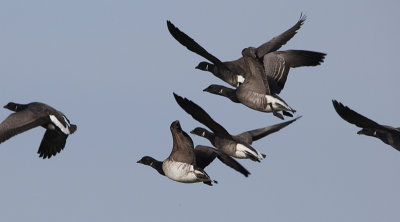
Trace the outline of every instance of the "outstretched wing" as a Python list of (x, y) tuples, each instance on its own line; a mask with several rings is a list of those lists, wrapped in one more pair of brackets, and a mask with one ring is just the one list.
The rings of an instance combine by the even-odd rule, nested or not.
[(278, 51), (270, 53), (264, 56), (263, 61), (265, 73), (267, 75), (268, 83), (270, 88), (271, 94), (279, 94), (284, 87), (290, 68), (293, 68), (303, 66), (315, 66), (320, 65), (323, 61), (326, 55), (325, 53), (303, 50), (288, 50), (286, 51)]
[(195, 149), (196, 159), (196, 164), (203, 169), (209, 165), (216, 157), (222, 162), (233, 169), (241, 173), (245, 176), (247, 177), (251, 173), (246, 169), (239, 163), (231, 157), (223, 152), (220, 151), (216, 149), (210, 147), (198, 145)]
[(167, 21), (167, 26), (170, 33), (175, 39), (189, 50), (201, 56), (215, 64), (223, 63), (218, 59), (207, 51), (190, 37), (176, 27), (168, 20)]
[(289, 121), (288, 121), (270, 126), (253, 130), (247, 131), (236, 136), (234, 136), (235, 139), (245, 142), (249, 144), (252, 144), (252, 142), (262, 138), (268, 135), (276, 132), (289, 125), (298, 119), (302, 117), (300, 116), (296, 118)]
[(292, 27), (278, 36), (275, 37), (269, 41), (263, 44), (257, 48), (257, 58), (261, 58), (268, 53), (278, 50), (279, 48), (285, 44), (295, 35), (302, 25), (306, 19), (306, 15), (300, 14), (300, 18), (296, 24)]
[(58, 130), (46, 130), (46, 131), (42, 140), (40, 146), (38, 150), (39, 157), (41, 157), (44, 159), (54, 156), (62, 150), (64, 149), (68, 135), (65, 134)]
[(40, 126), (48, 122), (49, 122), (49, 117), (45, 115), (40, 115), (28, 109), (26, 109), (12, 114), (7, 117), (0, 125), (0, 143), (1, 143), (14, 136), (21, 133), (38, 126)]
[(196, 120), (208, 127), (217, 136), (229, 139), (232, 139), (232, 137), (226, 130), (226, 129), (212, 119), (205, 110), (204, 110), (199, 106), (190, 100), (186, 99), (188, 98), (183, 98), (178, 95), (174, 93), (173, 94), (175, 98), (175, 99), (181, 108), (183, 109), (189, 114)]
[(342, 103), (335, 101), (337, 100), (332, 100), (334, 108), (341, 118), (342, 118), (348, 122), (362, 128), (379, 129), (383, 129), (387, 130), (385, 127), (366, 117), (354, 111), (348, 107), (343, 105)]

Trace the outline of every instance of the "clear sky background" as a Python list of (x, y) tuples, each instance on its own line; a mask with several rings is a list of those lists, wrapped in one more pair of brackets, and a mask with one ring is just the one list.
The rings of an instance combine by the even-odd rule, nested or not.
[[(399, 221), (400, 191), (400, 152), (374, 138), (356, 135), (358, 128), (342, 120), (334, 111), (331, 100), (336, 99), (377, 122), (398, 127), (400, 122), (399, 82), (400, 20), (399, 1), (204, 1), (1, 1), (0, 6), (0, 106), (12, 101), (22, 103), (37, 101), (46, 103), (65, 113), (71, 122), (78, 125), (76, 133), (69, 137), (65, 149), (58, 155), (48, 160), (39, 159), (36, 153), (44, 132), (44, 128), (38, 128), (14, 137), (0, 145), (0, 221), (205, 221), (269, 221), (346, 222)], [(280, 49), (302, 49), (320, 51), (328, 54), (322, 66), (292, 69), (284, 90), (280, 95), (304, 117), (282, 130), (254, 143), (254, 147), (268, 155), (261, 163), (239, 160), (252, 174), (247, 178), (217, 161), (205, 170), (220, 183), (214, 186), (178, 183), (161, 176), (151, 168), (135, 162), (147, 154), (163, 161), (170, 153), (173, 143), (169, 127), (172, 121), (180, 119), (183, 129), (187, 132), (201, 125), (182, 110), (172, 96), (173, 91), (192, 100), (201, 106), (217, 121), (233, 134), (282, 122), (271, 114), (258, 112), (224, 98), (201, 91), (211, 84), (225, 84), (210, 73), (193, 69), (203, 58), (187, 50), (169, 34), (166, 24), (167, 18), (223, 61), (237, 59), (245, 47), (258, 46), (297, 23), (301, 12), (307, 14), (307, 20), (296, 36)], [(191, 135), (195, 144), (210, 145), (206, 139)], [(1, 121), (11, 114), (9, 110), (0, 109)]]

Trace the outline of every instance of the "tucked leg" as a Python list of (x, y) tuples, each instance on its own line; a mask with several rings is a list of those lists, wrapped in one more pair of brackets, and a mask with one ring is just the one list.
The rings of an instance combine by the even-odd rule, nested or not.
[(268, 103), (269, 107), (270, 106), (274, 116), (275, 116), (283, 120), (284, 120), (284, 116), (283, 118), (282, 114), (278, 113), (273, 107), (272, 103)]
[(290, 113), (284, 110), (282, 111), (283, 115), (291, 117), (292, 117), (294, 116)]

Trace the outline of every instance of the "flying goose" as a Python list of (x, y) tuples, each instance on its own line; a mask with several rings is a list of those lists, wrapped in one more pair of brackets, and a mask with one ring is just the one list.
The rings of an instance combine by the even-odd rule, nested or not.
[(277, 112), (282, 111), (283, 115), (289, 116), (294, 116), (290, 112), (294, 113), (296, 111), (288, 105), (285, 101), (275, 94), (271, 92), (268, 84), (265, 84), (267, 81), (264, 70), (261, 65), (257, 60), (256, 55), (256, 48), (250, 47), (242, 50), (243, 60), (245, 64), (246, 76), (244, 83), (240, 85), (237, 89), (233, 89), (218, 85), (212, 85), (203, 90), (215, 94), (227, 97), (234, 102), (239, 102), (252, 109), (263, 112), (271, 112), (280, 119), (284, 119), (282, 115)]
[(379, 124), (374, 121), (367, 118), (349, 108), (349, 107), (345, 106), (341, 103), (336, 101), (337, 100), (332, 100), (335, 109), (339, 116), (348, 122), (362, 128), (361, 130), (356, 133), (360, 135), (372, 136), (378, 138), (387, 144), (391, 146), (400, 152), (400, 128), (396, 128), (389, 126)]
[[(194, 150), (195, 152), (196, 162), (196, 166), (204, 170), (207, 166), (217, 158), (222, 162), (241, 173), (246, 177), (251, 173), (245, 169), (242, 165), (225, 153), (211, 147), (199, 145), (197, 145)], [(160, 174), (165, 176), (164, 172), (162, 168), (162, 162), (148, 156), (145, 156), (140, 160), (136, 162), (139, 163), (150, 166), (157, 170)]]
[(217, 183), (217, 181), (212, 180), (205, 171), (201, 167), (197, 165), (196, 160), (196, 156), (192, 139), (190, 137), (187, 133), (183, 131), (178, 120), (171, 123), (170, 129), (172, 134), (173, 140), (173, 147), (169, 157), (162, 162), (158, 161), (151, 157), (146, 156), (137, 162), (142, 164), (149, 165), (158, 171), (161, 175), (165, 175), (170, 179), (178, 182), (187, 183), (191, 183), (202, 182), (208, 185), (212, 186), (212, 182)]
[(189, 114), (196, 120), (208, 127), (215, 135), (214, 146), (221, 151), (231, 156), (238, 158), (245, 159), (250, 159), (258, 162), (265, 158), (265, 154), (261, 154), (247, 143), (236, 140), (233, 136), (228, 133), (226, 129), (216, 122), (199, 106), (186, 98), (183, 98), (174, 93), (175, 99), (180, 106)]
[[(305, 16), (301, 15), (297, 23), (292, 27), (278, 36), (263, 44), (256, 49), (256, 55), (259, 61), (264, 67), (268, 80), (269, 88), (271, 88), (271, 92), (278, 94), (283, 88), (290, 68), (305, 66), (316, 66), (321, 64), (327, 54), (318, 52), (302, 50), (297, 50), (277, 51), (281, 46), (285, 44), (293, 37), (304, 22), (306, 18)], [(190, 37), (181, 31), (169, 21), (167, 21), (167, 26), (170, 33), (177, 41), (190, 50), (210, 61), (213, 64), (206, 62), (200, 62), (196, 68), (204, 71), (208, 71), (229, 84), (234, 87), (237, 87), (244, 82), (246, 76), (245, 65), (243, 59), (243, 57), (233, 61), (222, 62), (207, 51)]]
[[(281, 123), (262, 128), (260, 128), (244, 132), (240, 134), (231, 137), (238, 141), (244, 142), (251, 145), (254, 141), (258, 140), (268, 135), (276, 132), (289, 125), (298, 119), (302, 117), (300, 116), (296, 118), (282, 123)], [(200, 127), (196, 127), (195, 129), (190, 132), (190, 133), (203, 137), (207, 139), (214, 145), (215, 135), (211, 132), (204, 128)]]
[(15, 112), (15, 113), (9, 115), (0, 125), (0, 143), (1, 143), (16, 135), (38, 126), (46, 127), (46, 131), (39, 147), (38, 151), (39, 157), (45, 158), (49, 158), (56, 155), (58, 153), (65, 147), (67, 137), (76, 131), (77, 127), (76, 125), (70, 123), (70, 122), (64, 114), (50, 106), (43, 103), (35, 102), (27, 104), (19, 104), (11, 102), (3, 107)]

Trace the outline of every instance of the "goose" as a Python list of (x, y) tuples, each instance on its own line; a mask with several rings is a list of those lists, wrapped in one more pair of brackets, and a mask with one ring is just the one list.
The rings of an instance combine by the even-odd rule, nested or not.
[[(298, 119), (302, 117), (300, 116), (296, 118), (282, 123), (281, 123), (269, 126), (248, 131), (242, 133), (231, 137), (238, 141), (244, 142), (251, 145), (253, 142), (271, 134), (277, 132), (283, 128), (289, 125)], [(203, 137), (207, 139), (214, 145), (215, 135), (211, 132), (204, 128), (200, 127), (197, 127), (190, 132), (190, 133)]]
[(71, 124), (67, 117), (63, 113), (44, 103), (34, 102), (27, 104), (19, 104), (12, 102), (10, 102), (3, 107), (15, 112), (9, 115), (4, 121), (0, 123), (0, 143), (5, 141), (16, 135), (24, 132), (38, 126), (46, 127), (46, 130), (38, 150), (39, 157), (45, 159), (54, 156), (62, 150), (65, 146), (67, 137), (72, 134), (77, 130), (77, 125)]
[[(223, 152), (208, 146), (198, 145), (194, 148), (196, 160), (196, 165), (200, 168), (204, 170), (207, 166), (217, 158), (222, 162), (232, 168), (241, 173), (246, 177), (250, 176), (250, 172), (246, 169), (239, 163), (231, 157)], [(166, 176), (162, 168), (162, 162), (157, 160), (149, 156), (145, 156), (136, 163), (139, 163), (150, 166), (157, 170), (160, 174)]]
[(202, 182), (212, 187), (213, 183), (217, 183), (217, 181), (211, 179), (208, 174), (204, 170), (204, 168), (199, 167), (196, 162), (196, 156), (192, 139), (190, 137), (186, 132), (182, 130), (181, 126), (178, 120), (171, 123), (170, 128), (172, 134), (173, 140), (173, 145), (172, 150), (168, 158), (166, 158), (163, 162), (155, 160), (154, 158), (147, 156), (144, 157), (136, 163), (141, 163), (152, 167), (158, 171), (161, 175), (165, 175), (170, 179), (178, 182), (187, 183), (191, 183)]
[(258, 162), (265, 158), (266, 155), (259, 152), (255, 149), (249, 144), (244, 142), (238, 141), (224, 128), (210, 117), (206, 111), (199, 106), (193, 102), (174, 93), (173, 94), (175, 99), (180, 107), (193, 117), (193, 118), (206, 126), (215, 134), (214, 145), (217, 149), (231, 156), (242, 159), (249, 159)]
[[(283, 88), (287, 78), (290, 68), (305, 66), (315, 66), (319, 65), (323, 62), (326, 55), (325, 53), (303, 50), (298, 50), (276, 51), (282, 46), (288, 42), (297, 32), (305, 21), (306, 17), (301, 14), (300, 18), (296, 24), (286, 31), (260, 46), (256, 50), (256, 55), (259, 61), (264, 67), (268, 80), (265, 84), (269, 84), (269, 88), (271, 88), (272, 93), (279, 93)], [(196, 68), (204, 71), (208, 71), (212, 73), (217, 77), (234, 87), (237, 87), (244, 82), (246, 76), (245, 65), (242, 57), (236, 60), (232, 61), (223, 62), (211, 54), (191, 38), (179, 29), (169, 21), (167, 21), (167, 26), (170, 33), (175, 39), (189, 50), (203, 57), (211, 62), (200, 62)]]
[(345, 120), (350, 123), (362, 128), (362, 130), (358, 131), (357, 134), (375, 137), (381, 140), (385, 143), (391, 146), (400, 152), (400, 128), (396, 128), (389, 126), (379, 124), (372, 120), (358, 113), (346, 106), (341, 103), (336, 101), (337, 100), (332, 100), (334, 108), (341, 118)]
[[(283, 115), (293, 117), (293, 116), (290, 112), (294, 113), (297, 111), (292, 108), (281, 98), (277, 95), (271, 92), (268, 84), (264, 84), (268, 81), (265, 77), (265, 72), (261, 65), (257, 60), (256, 55), (256, 49), (252, 47), (242, 49), (243, 60), (245, 64), (246, 73), (246, 78), (243, 84), (242, 84), (236, 89), (232, 89), (227, 87), (214, 84), (203, 90), (204, 91), (208, 92), (229, 98), (232, 102), (240, 103), (252, 109), (263, 112), (272, 112), (274, 116), (284, 120)], [(281, 110), (283, 114), (277, 113)]]

